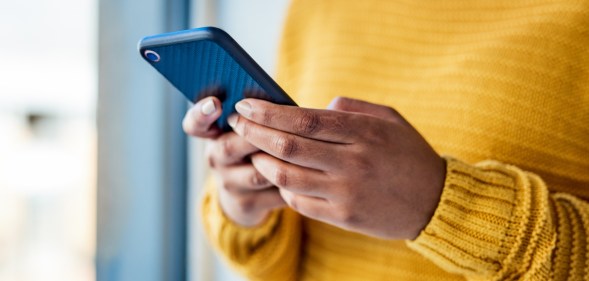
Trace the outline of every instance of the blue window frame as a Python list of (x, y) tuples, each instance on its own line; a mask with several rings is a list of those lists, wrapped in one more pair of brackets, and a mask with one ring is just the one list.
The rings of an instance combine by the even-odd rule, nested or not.
[(98, 133), (97, 230), (97, 281), (133, 280), (187, 280), (187, 159), (186, 138), (181, 128), (181, 121), (186, 110), (186, 101), (170, 87), (149, 67), (142, 61), (135, 48), (137, 42), (142, 36), (184, 28), (188, 28), (189, 0), (99, 0), (99, 85), (97, 119)]

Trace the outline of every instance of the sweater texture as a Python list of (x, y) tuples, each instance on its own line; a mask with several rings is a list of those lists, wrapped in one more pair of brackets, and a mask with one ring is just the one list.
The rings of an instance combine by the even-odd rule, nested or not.
[(387, 241), (349, 232), (302, 216), (287, 208), (274, 212), (260, 227), (242, 228), (225, 217), (219, 206), (214, 188), (209, 184), (202, 203), (203, 222), (210, 241), (233, 267), (252, 280), (589, 280), (589, 140), (589, 1), (505, 0), (417, 0), (295, 0), (289, 9), (281, 45), (277, 76), (278, 83), (303, 107), (325, 108), (335, 96), (346, 96), (393, 107), (405, 117), (446, 160), (447, 172), (443, 194), (432, 219), (415, 241)]

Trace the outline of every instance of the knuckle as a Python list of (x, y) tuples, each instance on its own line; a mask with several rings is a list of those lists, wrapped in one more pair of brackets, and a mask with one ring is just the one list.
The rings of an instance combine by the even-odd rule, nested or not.
[(301, 117), (296, 120), (294, 126), (295, 132), (299, 134), (306, 135), (311, 135), (315, 133), (320, 127), (320, 121), (321, 123), (320, 117), (316, 114), (312, 112), (304, 111)]
[(242, 137), (247, 139), (250, 136), (252, 128), (249, 124), (250, 123), (242, 120), (241, 119), (243, 118), (238, 118), (238, 120), (236, 126), (240, 127), (242, 133)]
[(274, 142), (274, 146), (279, 157), (284, 158), (290, 158), (294, 156), (297, 152), (298, 148), (299, 149), (295, 139), (291, 136), (281, 136), (279, 137), (275, 137)]
[(332, 108), (334, 109), (345, 110), (349, 109), (352, 100), (348, 98), (339, 96), (332, 100), (331, 105)]
[(256, 207), (256, 201), (254, 197), (252, 196), (241, 196), (237, 201), (237, 205), (240, 212), (245, 213), (250, 213), (255, 211)]
[(358, 220), (356, 216), (354, 214), (350, 213), (346, 213), (343, 218), (343, 224), (349, 227), (353, 227), (357, 225), (358, 224)]
[(245, 193), (241, 183), (229, 177), (225, 174), (224, 175), (224, 171), (218, 171), (219, 179), (221, 186), (221, 187), (227, 194), (231, 194), (233, 196), (241, 196)]
[(375, 160), (374, 156), (376, 153), (372, 151), (372, 143), (357, 143), (347, 147), (346, 165), (353, 167), (354, 171), (359, 169), (364, 170), (368, 170), (372, 168), (375, 164)]
[(227, 139), (224, 139), (220, 141), (220, 147), (221, 153), (224, 158), (231, 158), (234, 154), (235, 153), (233, 144)]
[(275, 172), (274, 178), (275, 182), (276, 185), (282, 187), (287, 187), (289, 179), (286, 169), (282, 168), (277, 168)]
[(372, 122), (375, 120), (368, 120), (370, 121), (366, 122), (366, 126), (363, 132), (361, 137), (364, 142), (368, 144), (375, 145), (379, 145), (383, 140), (383, 134), (384, 134), (382, 130), (378, 129), (380, 126), (375, 123), (377, 122)]
[(391, 117), (396, 119), (400, 117), (401, 115), (397, 110), (391, 107), (387, 107), (389, 106), (385, 107), (386, 112), (391, 116)]
[(261, 115), (260, 117), (262, 124), (271, 124), (272, 122), (273, 116), (274, 114), (269, 110), (264, 110), (259, 114)]
[(385, 120), (387, 120), (391, 122), (401, 124), (405, 124), (404, 119), (400, 113), (395, 109), (391, 107), (385, 107), (384, 111), (385, 117), (386, 115)]
[(355, 172), (358, 178), (365, 179), (370, 178), (370, 177), (375, 170), (375, 168), (371, 159), (367, 159), (367, 158), (361, 155), (357, 157), (351, 157), (352, 161), (349, 162), (352, 163)]
[(391, 107), (386, 107), (386, 110), (388, 114), (394, 117), (396, 117), (400, 115), (398, 112), (398, 111)]
[(208, 119), (193, 113), (190, 119), (192, 120), (191, 122), (192, 127), (198, 132), (204, 132), (209, 128), (213, 121), (213, 120)]
[(223, 185), (223, 188), (226, 193), (231, 195), (232, 196), (239, 196), (241, 191), (234, 186), (230, 185)]
[(224, 190), (230, 194), (236, 194), (237, 192), (237, 191), (234, 185), (230, 184), (225, 178), (222, 178), (221, 181), (221, 186), (223, 189)]
[(260, 173), (256, 172), (255, 172), (251, 178), (251, 184), (254, 186), (263, 186), (267, 184), (268, 182)]
[(339, 219), (340, 221), (343, 225), (351, 228), (357, 225), (359, 220), (356, 214), (354, 213), (352, 208), (350, 208), (343, 206), (339, 211)]
[(352, 118), (356, 116), (355, 115), (347, 116), (339, 114), (334, 116), (332, 120), (330, 120), (330, 128), (332, 128), (338, 132), (348, 132), (350, 131), (348, 118)]

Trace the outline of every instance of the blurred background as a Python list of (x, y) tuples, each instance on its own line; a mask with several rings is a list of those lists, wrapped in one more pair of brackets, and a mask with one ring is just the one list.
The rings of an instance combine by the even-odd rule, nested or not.
[(229, 32), (268, 73), (273, 74), (277, 46), (288, 0), (124, 0), (40, 0), (18, 1), (0, 0), (0, 151), (0, 281), (73, 280), (239, 280), (212, 253), (203, 238), (198, 219), (198, 197), (205, 173), (202, 157), (202, 142), (186, 138), (181, 129), (181, 120), (189, 104), (141, 59), (136, 49), (137, 41), (143, 36), (206, 25), (218, 26)]

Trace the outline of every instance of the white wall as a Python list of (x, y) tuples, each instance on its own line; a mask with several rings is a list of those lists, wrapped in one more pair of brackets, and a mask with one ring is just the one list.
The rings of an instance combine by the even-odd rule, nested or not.
[(246, 1), (240, 0), (218, 0), (218, 25), (232, 35), (247, 52), (271, 75), (273, 74), (277, 49), (284, 18), (288, 4), (287, 0), (250, 0)]

